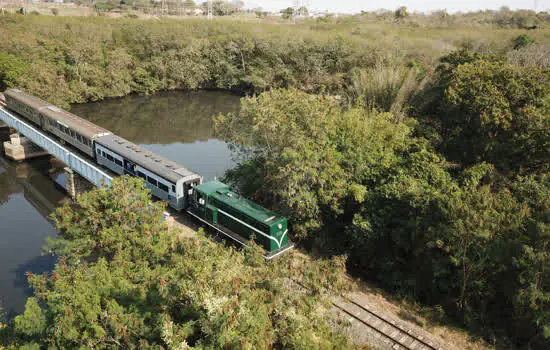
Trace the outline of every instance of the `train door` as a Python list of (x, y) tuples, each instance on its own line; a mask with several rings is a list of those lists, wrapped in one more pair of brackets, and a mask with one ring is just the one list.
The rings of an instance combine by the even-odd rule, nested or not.
[(199, 185), (201, 183), (196, 181), (197, 182), (193, 182), (185, 183), (184, 186), (184, 192), (183, 194), (186, 201), (186, 206), (189, 206), (194, 199), (195, 192), (194, 187)]
[(194, 191), (193, 195), (192, 196), (192, 201), (191, 205), (195, 213), (202, 218), (204, 218), (205, 214), (206, 196), (205, 194), (199, 191)]
[(127, 174), (132, 176), (136, 176), (136, 165), (126, 159), (124, 159), (124, 174)]
[(39, 124), (42, 129), (44, 130), (48, 129), (46, 127), (46, 120), (43, 115), (42, 113), (38, 113)]

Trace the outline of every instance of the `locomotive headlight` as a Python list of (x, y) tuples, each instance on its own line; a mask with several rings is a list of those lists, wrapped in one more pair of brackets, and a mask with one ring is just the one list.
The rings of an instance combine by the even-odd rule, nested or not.
[(281, 229), (282, 229), (282, 224), (278, 224), (278, 228)]

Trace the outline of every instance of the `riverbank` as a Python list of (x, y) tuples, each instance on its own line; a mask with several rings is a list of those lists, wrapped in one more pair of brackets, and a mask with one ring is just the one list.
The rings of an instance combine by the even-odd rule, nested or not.
[[(198, 19), (183, 21), (164, 19), (156, 21), (129, 18), (28, 16), (0, 15), (0, 23), (3, 29), (0, 33), (0, 66), (9, 73), (4, 84), (16, 85), (57, 105), (63, 106), (138, 93), (150, 94), (160, 90), (218, 88), (232, 91), (259, 92), (279, 87), (295, 87), (306, 91), (352, 97), (359, 93), (361, 78), (364, 74), (373, 74), (373, 82), (376, 75), (393, 74), (399, 87), (404, 78), (411, 74), (420, 80), (434, 69), (439, 57), (459, 48), (474, 47), (482, 51), (503, 53), (514, 47), (513, 39), (524, 31), (518, 29), (474, 28), (467, 26), (448, 28), (416, 27), (354, 17), (332, 22), (274, 23), (245, 23), (233, 21), (209, 21)], [(529, 35), (542, 42), (547, 41), (544, 31), (538, 31)], [(379, 81), (381, 89), (386, 83)]]

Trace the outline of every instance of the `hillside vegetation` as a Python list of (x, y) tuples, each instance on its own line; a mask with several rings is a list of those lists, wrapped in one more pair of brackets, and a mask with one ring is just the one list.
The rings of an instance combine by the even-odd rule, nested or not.
[[(437, 26), (420, 27), (413, 22), (397, 23), (387, 20), (376, 21), (367, 16), (335, 20), (309, 21), (301, 23), (256, 23), (233, 21), (208, 21), (197, 19), (176, 20), (165, 19), (155, 20), (62, 17), (27, 15), (0, 15), (0, 66), (3, 76), (0, 80), (0, 90), (7, 85), (18, 85), (59, 105), (77, 102), (93, 101), (135, 93), (151, 93), (164, 89), (220, 88), (259, 92), (272, 88), (292, 86), (310, 92), (343, 95), (366, 79), (375, 84), (376, 79), (387, 82), (387, 88), (399, 88), (403, 82), (409, 83), (430, 74), (441, 56), (460, 48), (466, 48), (480, 52), (504, 55), (514, 47), (514, 40), (526, 30), (485, 26), (481, 28), (448, 26), (444, 28)], [(549, 31), (535, 31), (528, 33), (539, 45), (548, 43)]]
[[(294, 239), (313, 253), (325, 256), (348, 255), (347, 267), (353, 274), (377, 283), (391, 293), (438, 308), (449, 319), (482, 336), (497, 348), (550, 348), (550, 35), (548, 14), (506, 10), (457, 15), (436, 13), (431, 16), (409, 15), (404, 8), (395, 12), (365, 13), (358, 16), (283, 23), (242, 23), (234, 21), (108, 19), (103, 17), (85, 18), (59, 18), (39, 16), (0, 16), (0, 87), (19, 86), (60, 105), (167, 89), (218, 88), (257, 93), (242, 100), (240, 112), (215, 117), (217, 134), (233, 144), (244, 160), (225, 175), (245, 195), (289, 217)], [(209, 336), (211, 328), (189, 333), (186, 325), (179, 335), (218, 345)], [(40, 339), (23, 323), (17, 338), (22, 341), (52, 338), (51, 333)], [(334, 339), (348, 344), (323, 327), (318, 344)], [(274, 336), (269, 343), (299, 348), (300, 342), (289, 344)], [(34, 280), (38, 296), (52, 291)], [(46, 310), (49, 324), (59, 319), (52, 308)], [(65, 336), (55, 332), (61, 345)]]

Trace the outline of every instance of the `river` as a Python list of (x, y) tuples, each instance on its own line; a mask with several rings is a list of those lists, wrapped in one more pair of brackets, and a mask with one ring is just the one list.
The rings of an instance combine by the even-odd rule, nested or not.
[[(227, 144), (214, 137), (212, 115), (237, 111), (240, 97), (225, 92), (211, 91), (187, 92), (177, 91), (159, 93), (151, 96), (133, 96), (73, 106), (71, 111), (121, 136), (182, 165), (202, 175), (206, 181), (219, 177), (234, 164)], [(61, 187), (64, 185), (63, 164), (48, 156), (22, 163), (11, 162), (1, 156), (0, 165), (0, 243), (0, 308), (9, 318), (23, 311), (26, 298), (32, 294), (26, 283), (26, 272), (41, 273), (52, 268), (55, 260), (50, 256), (41, 254), (47, 238), (56, 235), (55, 229), (46, 218), (53, 209), (68, 200)], [(2, 136), (3, 141), (8, 137), (5, 131)]]

